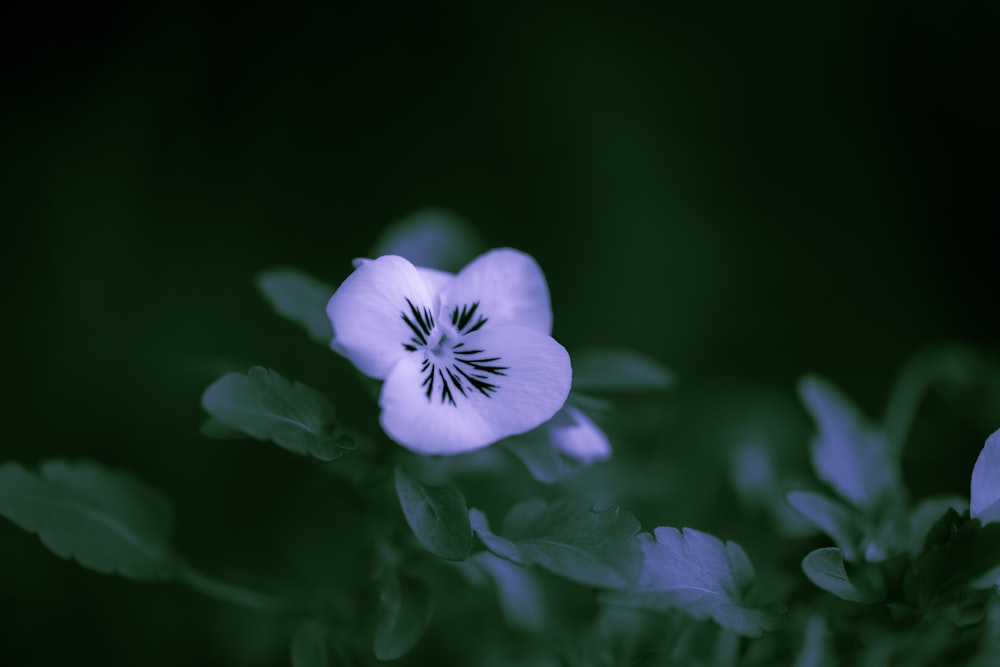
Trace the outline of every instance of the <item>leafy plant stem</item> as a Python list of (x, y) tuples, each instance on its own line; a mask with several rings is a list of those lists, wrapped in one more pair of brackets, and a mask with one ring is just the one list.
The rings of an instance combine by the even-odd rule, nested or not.
[(180, 574), (180, 580), (193, 589), (207, 596), (248, 608), (261, 610), (284, 611), (299, 610), (311, 606), (302, 601), (273, 595), (250, 589), (213, 578), (190, 567), (185, 567)]
[(890, 440), (891, 453), (897, 461), (901, 458), (903, 448), (917, 411), (929, 387), (939, 382), (964, 378), (965, 359), (954, 350), (945, 349), (925, 353), (917, 356), (901, 372), (891, 393), (884, 417), (884, 428)]

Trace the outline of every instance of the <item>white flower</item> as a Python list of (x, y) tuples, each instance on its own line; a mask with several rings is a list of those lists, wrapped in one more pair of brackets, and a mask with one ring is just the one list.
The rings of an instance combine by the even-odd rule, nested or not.
[(364, 374), (384, 381), (380, 394), (381, 422), (386, 433), (399, 444), (424, 454), (453, 454), (481, 448), (509, 436), (529, 431), (553, 417), (566, 401), (571, 385), (571, 367), (567, 351), (551, 337), (552, 316), (547, 285), (538, 264), (528, 255), (512, 249), (497, 249), (477, 257), (456, 275), (414, 266), (401, 256), (389, 255), (361, 263), (330, 299), (326, 309), (336, 334), (331, 347), (348, 358)]

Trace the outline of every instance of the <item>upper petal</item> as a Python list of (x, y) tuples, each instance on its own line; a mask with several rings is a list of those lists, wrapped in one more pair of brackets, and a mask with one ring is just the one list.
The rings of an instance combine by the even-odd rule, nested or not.
[(478, 303), (478, 315), (486, 319), (491, 327), (502, 326), (515, 326), (528, 328), (547, 335), (551, 333), (552, 319), (549, 291), (543, 273), (535, 260), (525, 253), (509, 248), (501, 248), (483, 254), (462, 269), (440, 294), (442, 318)]
[(361, 263), (341, 285), (328, 302), (327, 312), (334, 329), (333, 348), (351, 360), (360, 371), (373, 378), (382, 379), (408, 353), (404, 345), (413, 344), (428, 332), (423, 324), (432, 325), (433, 300), (419, 271), (408, 261), (400, 257), (390, 255)]
[(403, 446), (424, 454), (455, 454), (486, 446), (506, 437), (528, 431), (549, 420), (565, 403), (571, 383), (571, 367), (567, 351), (551, 337), (520, 327), (487, 328), (462, 337), (453, 357), (439, 357), (420, 351), (408, 356), (392, 370), (383, 386), (380, 398), (382, 425), (388, 435)]
[[(434, 268), (414, 265), (417, 271), (423, 280), (433, 301), (447, 284), (455, 277), (455, 274)], [(356, 258), (351, 262), (356, 269), (375, 260), (368, 258)]]
[(446, 285), (448, 285), (455, 276), (455, 274), (433, 268), (417, 266), (417, 270), (424, 281), (433, 300), (440, 294)]
[(1000, 519), (1000, 429), (989, 436), (975, 463), (971, 478), (971, 494), (970, 513), (973, 518), (980, 518), (984, 523)]

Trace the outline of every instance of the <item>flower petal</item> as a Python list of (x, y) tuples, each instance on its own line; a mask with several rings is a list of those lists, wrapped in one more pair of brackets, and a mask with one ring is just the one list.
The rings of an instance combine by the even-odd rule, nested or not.
[[(432, 299), (437, 296), (448, 282), (455, 277), (455, 274), (434, 268), (414, 265), (429, 290)], [(355, 258), (352, 262), (352, 266), (357, 269), (375, 260), (368, 258)], [(411, 261), (404, 257), (407, 261)]]
[(419, 320), (425, 321), (432, 313), (433, 299), (419, 271), (408, 261), (400, 257), (391, 255), (360, 263), (355, 270), (342, 284), (328, 302), (327, 312), (334, 329), (334, 339), (330, 347), (348, 358), (362, 373), (381, 380), (409, 352), (403, 347), (424, 334)]
[(971, 478), (971, 494), (970, 513), (973, 518), (980, 518), (984, 523), (1000, 519), (1000, 429), (989, 436), (975, 463)]
[[(544, 484), (550, 484), (566, 478), (594, 462), (608, 458), (611, 453), (611, 446), (603, 432), (588, 416), (568, 402), (552, 419), (535, 429), (503, 440), (502, 445), (523, 463), (533, 477)], [(573, 402), (576, 398), (575, 393), (569, 400)]]
[(432, 299), (436, 298), (444, 288), (455, 276), (455, 274), (433, 268), (417, 266), (417, 270), (427, 286)]
[(569, 456), (586, 464), (606, 459), (611, 455), (612, 449), (607, 437), (603, 431), (587, 416), (583, 412), (571, 405), (567, 404), (556, 418), (549, 422), (548, 426), (553, 442), (557, 448)]
[(485, 253), (469, 263), (441, 293), (441, 315), (445, 316), (463, 308), (478, 303), (478, 314), (486, 318), (491, 327), (502, 326), (525, 327), (547, 335), (552, 331), (552, 315), (548, 287), (541, 269), (532, 257), (522, 252), (508, 248), (501, 248)]
[(419, 351), (408, 356), (391, 371), (383, 386), (380, 398), (382, 426), (391, 438), (407, 448), (426, 454), (455, 454), (487, 446), (503, 438), (528, 431), (549, 420), (565, 403), (571, 383), (571, 367), (567, 351), (551, 337), (522, 327), (498, 327), (481, 330), (464, 336), (453, 357), (435, 357), (432, 353)]

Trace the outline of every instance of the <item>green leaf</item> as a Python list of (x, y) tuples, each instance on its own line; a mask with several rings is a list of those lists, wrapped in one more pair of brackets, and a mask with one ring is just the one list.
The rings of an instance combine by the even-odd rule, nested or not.
[(852, 561), (859, 559), (862, 554), (857, 550), (864, 535), (860, 518), (855, 512), (836, 501), (820, 494), (806, 491), (793, 490), (788, 493), (786, 497), (789, 504), (829, 536), (842, 551), (846, 559)]
[(291, 268), (274, 268), (259, 273), (257, 277), (257, 286), (264, 298), (280, 316), (304, 327), (311, 338), (321, 344), (329, 345), (333, 337), (332, 325), (326, 314), (326, 306), (335, 289), (332, 285), (312, 277), (301, 271)]
[(815, 550), (806, 555), (802, 562), (802, 568), (807, 577), (818, 587), (848, 601), (869, 604), (881, 600), (884, 596), (880, 593), (862, 587), (852, 582), (847, 573), (842, 552), (839, 548), (830, 547)]
[(660, 391), (671, 388), (675, 381), (674, 375), (667, 369), (656, 361), (638, 352), (623, 347), (603, 346), (584, 349), (573, 353), (573, 391), (621, 392)]
[(297, 454), (310, 455), (325, 461), (336, 459), (346, 450), (353, 448), (353, 442), (337, 428), (335, 408), (320, 393), (298, 382), (293, 384), (275, 372), (255, 366), (247, 374), (229, 373), (208, 387), (202, 397), (202, 406), (210, 416), (222, 424), (259, 440), (270, 441)]
[(397, 466), (395, 473), (395, 485), (400, 504), (407, 522), (422, 545), (429, 551), (440, 558), (456, 561), (464, 560), (469, 554), (472, 544), (472, 534), (467, 505), (461, 491), (452, 486), (427, 486), (419, 483)]
[(74, 558), (85, 567), (105, 574), (118, 573), (129, 578), (144, 580), (170, 579), (178, 572), (177, 564), (171, 544), (172, 512), (168, 502), (163, 496), (129, 473), (107, 469), (93, 462), (51, 460), (41, 463), (39, 475), (15, 463), (0, 465), (0, 513), (23, 529), (36, 534), (51, 551), (64, 558)]
[(217, 419), (210, 417), (203, 422), (199, 430), (202, 435), (209, 438), (222, 440), (237, 439), (242, 439), (246, 437), (245, 433), (229, 426)]
[(725, 542), (711, 535), (689, 528), (657, 527), (654, 534), (643, 533), (638, 536), (642, 557), (641, 573), (636, 583), (628, 590), (605, 594), (604, 599), (608, 602), (659, 613), (678, 609), (698, 619), (710, 618), (723, 627), (741, 635), (756, 637), (776, 627), (777, 617), (772, 611), (753, 607), (746, 599), (746, 594), (754, 579), (754, 569), (745, 551), (736, 542)]
[(908, 552), (915, 557), (919, 556), (925, 544), (928, 535), (938, 520), (951, 509), (962, 514), (969, 510), (969, 500), (959, 495), (939, 495), (925, 498), (910, 510), (907, 523), (908, 529), (906, 539)]
[(966, 587), (977, 586), (991, 586), (996, 580), (996, 568), (1000, 567), (1000, 523), (983, 524), (978, 520), (969, 520), (968, 515), (960, 516), (950, 508), (934, 525), (929, 532), (920, 556), (914, 561), (904, 577), (903, 587), (905, 596), (910, 603), (922, 609), (944, 599), (956, 596)]
[(486, 250), (485, 243), (469, 226), (453, 214), (440, 209), (429, 208), (416, 211), (386, 228), (375, 243), (372, 252), (373, 257), (390, 254), (402, 256), (417, 266), (452, 272), (457, 272), (468, 262)]
[(813, 613), (807, 620), (802, 636), (802, 643), (792, 667), (826, 667), (834, 664), (830, 643), (831, 633), (824, 616), (818, 613)]
[(550, 611), (547, 597), (537, 571), (519, 566), (488, 551), (479, 551), (469, 559), (469, 564), (485, 573), (495, 587), (498, 602), (502, 615), (509, 626), (522, 632), (539, 634), (548, 627)]
[(799, 391), (801, 398), (817, 423), (819, 430), (812, 447), (812, 462), (817, 475), (844, 498), (860, 508), (873, 510), (889, 497), (901, 495), (901, 474), (885, 434), (869, 425), (858, 409), (829, 383), (821, 378), (809, 376), (800, 381)]
[(486, 516), (476, 508), (469, 511), (473, 529), (486, 547), (496, 555), (521, 565), (536, 565), (553, 573), (585, 585), (606, 588), (621, 588), (629, 583), (635, 564), (634, 537), (640, 526), (634, 515), (617, 507), (604, 510), (595, 510), (561, 499), (550, 503), (539, 500), (525, 501), (515, 506), (508, 514), (503, 524), (503, 538), (491, 532)]
[(424, 634), (433, 614), (433, 602), (430, 590), (423, 581), (408, 576), (391, 573), (382, 579), (379, 594), (379, 603), (376, 613), (373, 640), (373, 652), (378, 659), (385, 661), (398, 659), (414, 648)]
[(300, 624), (296, 630), (290, 645), (290, 656), (292, 667), (325, 667), (329, 664), (327, 648), (327, 628), (321, 623), (314, 620), (307, 620)]

